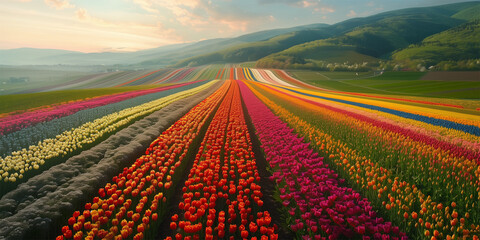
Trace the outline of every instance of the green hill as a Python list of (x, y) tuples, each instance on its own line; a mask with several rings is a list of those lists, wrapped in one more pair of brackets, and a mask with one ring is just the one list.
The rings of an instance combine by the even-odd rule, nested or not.
[(480, 19), (480, 5), (476, 5), (476, 6), (460, 11), (452, 16), (454, 18), (461, 19), (469, 21)]
[(174, 67), (195, 66), (213, 63), (230, 63), (250, 61), (257, 61), (257, 67), (291, 67), (324, 69), (330, 63), (349, 63), (343, 67), (352, 67), (352, 64), (357, 64), (356, 69), (365, 62), (376, 62), (380, 59), (390, 59), (394, 52), (420, 42), (427, 37), (460, 25), (475, 18), (476, 13), (475, 9), (479, 7), (479, 1), (444, 5), (432, 7), (414, 8), (391, 11), (367, 17), (350, 19), (333, 25), (322, 25), (283, 34), (266, 40), (243, 43), (235, 45), (187, 58), (178, 62)]
[(196, 66), (219, 62), (227, 62), (232, 63), (239, 62), (254, 61), (268, 55), (285, 49), (304, 42), (305, 41), (310, 41), (321, 38), (325, 38), (329, 36), (329, 33), (320, 29), (314, 29), (310, 30), (305, 30), (293, 32), (275, 37), (265, 41), (260, 41), (238, 45), (222, 50), (182, 60), (177, 63), (174, 67), (191, 66)]
[[(277, 53), (272, 54), (257, 61), (257, 66), (267, 68), (271, 67), (294, 68), (302, 68), (326, 70), (333, 70), (332, 63), (342, 70), (362, 70), (367, 65), (359, 63), (368, 62), (372, 65), (380, 59), (390, 59), (393, 52), (419, 42), (428, 37), (441, 32), (453, 29), (467, 21), (463, 18), (471, 18), (475, 15), (470, 9), (480, 6), (478, 2), (469, 3), (453, 4), (427, 8), (418, 8), (399, 10), (363, 18), (350, 20), (331, 26), (336, 30), (343, 29), (344, 33), (331, 38), (318, 40), (298, 45)], [(402, 54), (406, 59), (416, 54), (414, 50), (409, 54)], [(464, 39), (470, 43), (476, 35)], [(475, 48), (462, 48), (467, 52)], [(363, 25), (351, 28), (361, 22)], [(466, 54), (465, 57), (469, 58), (473, 54)], [(444, 35), (445, 39), (453, 37)], [(452, 55), (443, 55), (447, 57)]]
[[(321, 28), (329, 25), (325, 24), (311, 24), (309, 25), (305, 25), (289, 28), (274, 29), (256, 32), (239, 36), (234, 38), (230, 38), (206, 40), (195, 43), (167, 54), (159, 55), (146, 61), (139, 63), (142, 65), (170, 65), (175, 64), (178, 66), (183, 66), (177, 63), (179, 62), (183, 62), (187, 59), (192, 59), (198, 56), (201, 56), (207, 59), (202, 62), (208, 63), (219, 62), (215, 56), (218, 51), (223, 51), (230, 48), (237, 48), (251, 43), (255, 45), (260, 42), (262, 42), (283, 34), (288, 34), (292, 32), (304, 30)], [(182, 65), (188, 65), (188, 61), (187, 63)]]
[(431, 36), (424, 39), (421, 43), (412, 45), (402, 50), (397, 52), (393, 55), (393, 59), (398, 61), (413, 62), (420, 62), (426, 65), (434, 65), (446, 60), (450, 60), (457, 61), (471, 59), (480, 59), (480, 20), (475, 20)]

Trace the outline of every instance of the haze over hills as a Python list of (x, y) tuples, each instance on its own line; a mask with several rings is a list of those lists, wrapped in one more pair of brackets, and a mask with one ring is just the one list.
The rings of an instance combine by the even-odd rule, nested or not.
[(312, 24), (296, 27), (267, 30), (248, 34), (233, 38), (222, 38), (205, 40), (194, 43), (179, 44), (163, 46), (158, 48), (150, 49), (134, 52), (115, 52), (85, 53), (73, 51), (50, 49), (20, 48), (16, 49), (0, 50), (0, 65), (54, 65), (58, 64), (77, 65), (112, 65), (116, 64), (127, 65), (136, 64), (140, 63), (144, 66), (152, 65), (159, 66), (165, 66), (174, 64), (180, 60), (237, 45), (242, 44), (267, 40), (278, 35), (305, 29), (317, 28), (329, 25), (325, 24)]
[(378, 14), (367, 17), (351, 19), (331, 25), (323, 24), (316, 24), (280, 29), (267, 30), (230, 38), (211, 39), (193, 43), (171, 45), (135, 52), (120, 53), (116, 52), (89, 53), (44, 49), (23, 49), (0, 50), (0, 64), (9, 65), (53, 65), (57, 64), (78, 65), (132, 65), (146, 67), (158, 67), (173, 66), (177, 67), (194, 66), (216, 63), (236, 63), (248, 61), (257, 61), (257, 67), (276, 68), (300, 68), (332, 70), (331, 63), (347, 64), (344, 68), (350, 67), (356, 63), (356, 70), (365, 67), (365, 63), (376, 64), (380, 61), (395, 61), (407, 64), (421, 63), (427, 65), (434, 65), (447, 60), (457, 61), (480, 58), (479, 34), (480, 2), (475, 1), (430, 7), (402, 9)]

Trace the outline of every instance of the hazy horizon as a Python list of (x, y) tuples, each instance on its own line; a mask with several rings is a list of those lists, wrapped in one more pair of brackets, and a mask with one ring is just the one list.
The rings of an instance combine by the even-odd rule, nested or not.
[(3, 26), (0, 30), (0, 49), (29, 48), (58, 49), (83, 52), (116, 52), (135, 51), (154, 48), (172, 44), (194, 42), (208, 39), (233, 37), (258, 31), (318, 23), (332, 24), (356, 17), (362, 17), (398, 9), (455, 3), (467, 1), (445, 0), (440, 1), (428, 0), (381, 1), (375, 0), (347, 1), (322, 0), (250, 0), (238, 2), (231, 0), (188, 0), (179, 2), (163, 0), (107, 0), (91, 1), (69, 0), (5, 0), (0, 7), (0, 20)]

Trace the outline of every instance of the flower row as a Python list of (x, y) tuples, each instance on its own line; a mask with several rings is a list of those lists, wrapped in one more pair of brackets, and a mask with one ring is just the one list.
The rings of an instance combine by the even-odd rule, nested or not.
[(225, 99), (220, 106), (210, 125), (202, 142), (187, 180), (183, 189), (183, 200), (178, 204), (182, 213), (179, 217), (176, 213), (171, 218), (170, 228), (176, 232), (174, 239), (216, 239), (220, 238), (239, 239), (278, 239), (275, 228), (271, 223), (272, 219), (268, 211), (261, 210), (263, 205), (261, 188), (258, 184), (260, 179), (256, 166), (256, 162), (252, 150), (252, 146), (244, 117), (238, 84), (234, 82)]
[(151, 238), (150, 234), (156, 231), (148, 231), (153, 223), (165, 214), (165, 203), (170, 196), (171, 189), (175, 188), (174, 184), (184, 168), (187, 152), (212, 113), (225, 94), (229, 84), (224, 84), (220, 89), (200, 103), (165, 131), (150, 145), (145, 154), (137, 159), (134, 164), (113, 178), (112, 183), (108, 183), (104, 188), (99, 189), (98, 194), (91, 202), (86, 203), (83, 212), (75, 211), (68, 220), (68, 224), (61, 228), (62, 234), (56, 239), (80, 239), (107, 238), (128, 239), (126, 238), (141, 239), (147, 236)]
[(0, 128), (0, 135), (4, 135), (10, 132), (17, 131), (21, 129), (35, 124), (70, 115), (81, 110), (98, 107), (132, 98), (139, 96), (181, 87), (192, 83), (185, 83), (172, 86), (161, 87), (157, 88), (123, 93), (114, 94), (81, 101), (76, 101), (72, 103), (63, 104), (48, 108), (44, 108), (32, 111), (28, 111), (21, 114), (10, 115), (1, 119)]
[(114, 113), (130, 108), (134, 107), (183, 91), (195, 88), (204, 84), (206, 82), (198, 82), (191, 84), (157, 92), (139, 96), (122, 101), (92, 108), (84, 109), (70, 115), (53, 119), (49, 121), (39, 123), (25, 127), (20, 130), (9, 133), (5, 135), (0, 135), (0, 157), (4, 157), (7, 156), (13, 152), (21, 150), (48, 138), (54, 138), (66, 131), (79, 127), (83, 124), (105, 116)]
[(366, 239), (370, 237), (379, 238), (383, 235), (393, 237), (392, 239), (406, 238), (405, 233), (400, 233), (398, 228), (378, 217), (376, 212), (372, 208), (369, 201), (363, 198), (350, 188), (340, 186), (344, 181), (323, 163), (323, 158), (317, 156), (301, 138), (294, 134), (290, 128), (277, 117), (262, 103), (257, 99), (244, 83), (241, 83), (242, 94), (250, 116), (255, 127), (267, 160), (274, 171), (272, 178), (281, 185), (279, 194), (283, 204), (291, 215), (295, 217), (295, 221), (291, 225), (292, 230), (298, 232), (303, 239), (310, 238), (320, 239), (328, 236), (331, 239), (342, 237), (351, 238), (360, 235)]
[[(450, 158), (452, 163), (451, 168), (435, 156), (443, 153), (433, 148), (414, 148), (416, 142), (408, 138), (399, 138), (394, 134), (385, 132), (383, 138), (378, 138), (380, 144), (369, 139), (373, 135), (382, 129), (366, 127), (373, 127), (369, 124), (360, 125), (361, 121), (351, 121), (351, 127), (343, 127), (334, 115), (322, 116), (322, 114), (328, 114), (328, 110), (313, 104), (283, 95), (281, 96), (274, 91), (269, 92), (267, 88), (255, 85), (262, 93), (256, 92), (262, 101), (293, 128), (304, 135), (308, 140), (315, 144), (315, 148), (324, 155), (341, 176), (356, 189), (364, 193), (375, 206), (383, 209), (381, 212), (408, 234), (415, 238), (430, 237), (437, 239), (459, 236), (471, 237), (478, 236), (480, 232), (478, 209), (479, 189), (468, 188), (467, 183), (471, 186), (475, 185), (475, 179), (467, 178), (463, 176), (458, 177), (455, 170), (462, 169), (462, 163), (456, 158)], [(397, 156), (380, 154), (384, 151), (381, 141), (390, 141), (390, 148), (397, 151)], [(413, 156), (399, 161), (391, 161), (402, 154)], [(426, 159), (421, 156), (429, 152), (436, 160)], [(399, 152), (399, 149), (412, 147), (408, 153)], [(288, 110), (271, 101), (274, 100), (290, 108)], [(339, 139), (331, 135), (340, 133), (344, 133)], [(409, 182), (424, 179), (417, 185)], [(371, 152), (370, 157), (361, 153)], [(369, 148), (369, 151), (362, 151), (362, 148)], [(261, 95), (266, 93), (270, 99)], [(423, 192), (434, 193), (432, 196)], [(448, 154), (442, 156), (448, 157)]]
[(23, 179), (25, 175), (31, 171), (45, 169), (40, 166), (45, 164), (48, 160), (64, 156), (91, 144), (105, 136), (129, 124), (133, 121), (137, 119), (160, 109), (175, 101), (195, 94), (211, 86), (215, 82), (210, 82), (201, 86), (174, 94), (134, 107), (130, 108), (114, 113), (108, 115), (90, 122), (85, 123), (79, 127), (68, 131), (66, 131), (52, 139), (47, 139), (20, 151), (15, 151), (10, 155), (4, 158), (0, 158), (0, 180), (6, 182), (15, 182), (19, 179)]

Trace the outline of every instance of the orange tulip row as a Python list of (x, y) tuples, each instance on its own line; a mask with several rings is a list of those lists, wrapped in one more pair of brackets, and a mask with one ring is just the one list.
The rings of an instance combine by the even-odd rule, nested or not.
[(252, 150), (252, 146), (244, 117), (238, 84), (234, 82), (225, 99), (220, 106), (208, 129), (200, 149), (195, 158), (193, 166), (183, 189), (183, 200), (179, 203), (179, 207), (183, 213), (180, 217), (175, 214), (169, 227), (176, 232), (175, 236), (165, 238), (167, 239), (215, 239), (219, 238), (240, 239), (278, 239), (268, 211), (262, 211), (263, 202), (261, 188), (258, 184), (260, 180)]
[(151, 144), (144, 155), (140, 157), (128, 168), (124, 168), (123, 172), (114, 177), (111, 183), (107, 183), (104, 188), (99, 189), (98, 194), (91, 202), (86, 203), (83, 212), (77, 211), (68, 220), (68, 224), (62, 228), (62, 233), (56, 239), (92, 239), (96, 238), (117, 239), (123, 239), (132, 238), (137, 240), (152, 237), (153, 231), (148, 231), (154, 222), (165, 214), (161, 209), (165, 207), (169, 192), (168, 189), (175, 188), (173, 180), (183, 174), (179, 170), (184, 164), (188, 149), (196, 138), (209, 117), (225, 95), (230, 84), (225, 83), (221, 88), (200, 103), (165, 131)]

